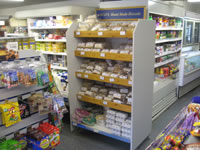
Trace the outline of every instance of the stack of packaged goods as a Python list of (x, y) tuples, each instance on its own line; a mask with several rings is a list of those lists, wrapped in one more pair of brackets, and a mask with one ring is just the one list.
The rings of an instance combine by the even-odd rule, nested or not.
[(124, 137), (128, 139), (131, 137), (131, 120), (128, 116), (128, 113), (126, 113), (114, 110), (107, 110), (106, 113), (106, 127), (110, 129), (111, 130), (113, 134)]

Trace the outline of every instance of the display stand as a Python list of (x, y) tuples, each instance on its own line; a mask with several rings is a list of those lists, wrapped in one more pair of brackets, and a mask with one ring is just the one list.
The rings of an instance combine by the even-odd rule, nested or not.
[[(92, 31), (76, 32), (79, 23), (73, 23), (71, 29), (67, 35), (67, 39), (68, 55), (70, 56), (68, 59), (69, 79), (69, 100), (71, 120), (71, 129), (74, 130), (74, 126), (84, 129), (116, 139), (122, 141), (126, 142), (131, 144), (131, 150), (136, 149), (143, 140), (150, 134), (151, 130), (152, 122), (152, 118), (153, 80), (153, 72), (154, 64), (153, 60), (154, 56), (153, 54), (154, 50), (155, 34), (155, 23), (152, 21), (143, 20), (139, 20), (132, 34), (124, 32), (104, 31), (98, 31), (100, 32)], [(127, 139), (123, 137), (115, 135), (108, 129), (102, 126), (97, 125), (90, 127), (83, 124), (78, 124), (72, 121), (72, 117), (76, 108), (81, 108), (81, 101), (99, 105), (131, 113), (132, 130), (132, 134), (131, 139)], [(97, 101), (88, 97), (77, 95), (81, 87), (82, 79), (88, 79), (96, 81), (100, 81), (105, 83), (109, 83), (127, 86), (128, 87), (132, 87), (132, 104), (131, 106), (113, 103), (102, 100)], [(107, 78), (103, 76), (99, 76), (94, 74), (84, 74), (77, 72), (82, 62), (84, 56), (84, 59), (91, 58), (99, 58), (104, 60), (108, 59), (112, 60), (132, 61), (132, 68), (133, 72), (132, 77), (133, 81), (129, 80), (123, 80), (123, 81), (118, 78), (113, 79)], [(106, 42), (116, 44), (120, 40), (127, 38), (132, 38), (133, 42), (133, 55), (131, 60), (129, 55), (126, 60), (123, 56), (119, 57), (115, 57), (115, 55), (99, 54), (97, 53), (94, 55), (90, 53), (81, 53), (76, 51), (79, 42), (92, 39), (93, 38), (106, 39)], [(124, 34), (120, 34), (123, 32)]]

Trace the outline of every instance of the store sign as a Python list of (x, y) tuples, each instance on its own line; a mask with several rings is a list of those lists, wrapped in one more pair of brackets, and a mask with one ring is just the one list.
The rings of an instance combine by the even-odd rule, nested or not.
[(131, 20), (145, 19), (146, 17), (146, 8), (143, 6), (139, 7), (127, 7), (115, 8), (97, 9), (96, 12), (97, 18), (101, 20)]
[(5, 25), (5, 21), (1, 21), (0, 19), (0, 26), (4, 26)]

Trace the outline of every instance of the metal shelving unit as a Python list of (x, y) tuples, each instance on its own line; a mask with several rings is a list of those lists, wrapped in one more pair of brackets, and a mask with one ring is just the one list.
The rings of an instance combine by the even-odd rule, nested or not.
[[(154, 81), (154, 91), (153, 110), (153, 119), (155, 119), (157, 117), (172, 104), (178, 99), (177, 94), (177, 89), (176, 80), (175, 80), (168, 78), (166, 79), (158, 79), (158, 81)], [(181, 20), (182, 24), (182, 27), (178, 26), (161, 27), (157, 26), (156, 29), (156, 31), (161, 32), (181, 32), (181, 35), (179, 35), (175, 38), (170, 38), (158, 40), (156, 40), (155, 44), (159, 46), (160, 45), (164, 46), (166, 44), (171, 44), (179, 42), (181, 42), (181, 48), (179, 48), (173, 51), (169, 51), (165, 52), (160, 55), (155, 55), (155, 59), (162, 59), (162, 57), (164, 57), (168, 55), (174, 55), (173, 58), (168, 58), (167, 60), (156, 63), (155, 62), (154, 68), (163, 67), (169, 64), (174, 62), (178, 62), (180, 59), (180, 54), (182, 49), (183, 29), (183, 18), (174, 16), (173, 15), (169, 15), (156, 12), (149, 12), (150, 14), (157, 15), (164, 18), (164, 19), (168, 18), (173, 18)]]

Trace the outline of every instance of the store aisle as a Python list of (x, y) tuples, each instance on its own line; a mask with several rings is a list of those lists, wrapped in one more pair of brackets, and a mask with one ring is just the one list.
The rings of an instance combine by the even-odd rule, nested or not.
[[(84, 130), (79, 129), (72, 133), (71, 133), (69, 128), (69, 124), (65, 124), (65, 127), (63, 132), (61, 135), (61, 144), (58, 146), (56, 150), (129, 150), (129, 144), (124, 143), (104, 136), (97, 134)], [(180, 99), (161, 115), (153, 122), (153, 128), (150, 137), (150, 139), (146, 139), (140, 146), (137, 150), (145, 150), (145, 149), (156, 137), (166, 126), (178, 113), (184, 106), (187, 106), (193, 96), (197, 96), (200, 95), (200, 87), (198, 87)]]

